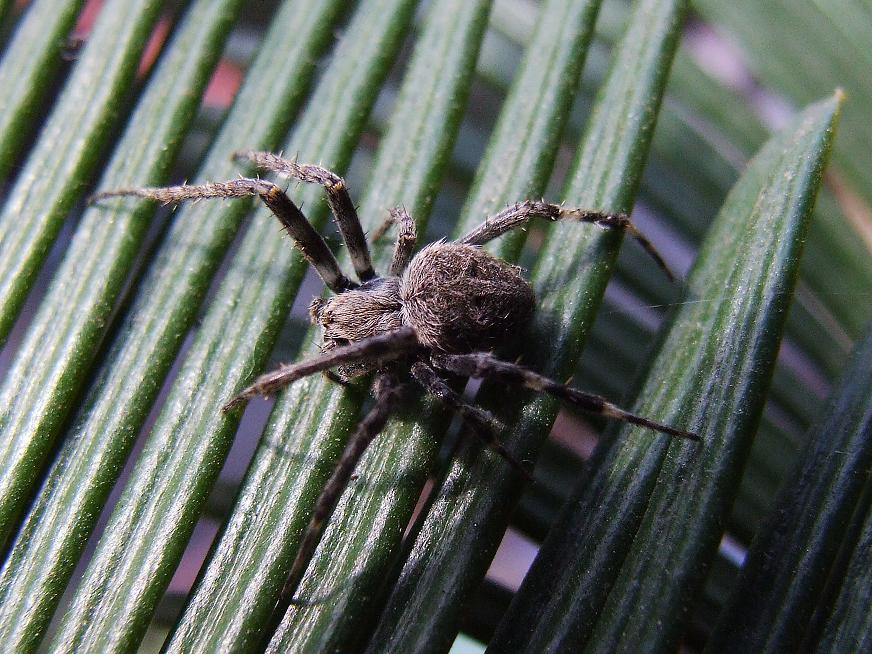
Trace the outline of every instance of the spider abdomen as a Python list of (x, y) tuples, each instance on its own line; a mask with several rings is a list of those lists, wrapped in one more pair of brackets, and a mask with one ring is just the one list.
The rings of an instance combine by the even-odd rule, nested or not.
[(492, 349), (513, 341), (527, 325), (534, 307), (534, 293), (519, 268), (494, 257), (477, 247), (455, 243), (438, 242), (430, 245), (421, 250), (410, 263), (401, 281), (400, 292), (404, 322), (414, 327), (422, 344), (438, 351), (458, 353)]

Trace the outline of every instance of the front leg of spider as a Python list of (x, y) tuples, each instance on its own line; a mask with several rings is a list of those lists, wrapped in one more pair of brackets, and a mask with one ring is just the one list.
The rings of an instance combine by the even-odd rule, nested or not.
[[(335, 367), (347, 366), (365, 360), (379, 368), (389, 361), (406, 356), (420, 347), (414, 330), (410, 327), (402, 327), (396, 330), (373, 336), (329, 349), (322, 353), (301, 362), (280, 367), (257, 378), (254, 383), (242, 391), (222, 408), (228, 412), (242, 405), (249, 399), (258, 395), (267, 396), (296, 381), (318, 372), (323, 372)], [(343, 377), (338, 377), (342, 381), (346, 381)]]
[(166, 204), (176, 204), (184, 201), (219, 198), (259, 197), (272, 212), (293, 240), (300, 251), (330, 289), (337, 293), (359, 286), (343, 274), (332, 252), (301, 211), (279, 187), (272, 183), (259, 179), (241, 178), (235, 180), (194, 185), (154, 188), (150, 187), (122, 189), (98, 193), (91, 197), (89, 201), (94, 202), (114, 197), (131, 196), (154, 200)]

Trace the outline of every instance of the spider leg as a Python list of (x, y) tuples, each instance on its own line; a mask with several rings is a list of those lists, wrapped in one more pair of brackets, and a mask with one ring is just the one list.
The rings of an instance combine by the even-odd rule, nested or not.
[(187, 200), (196, 200), (214, 198), (236, 198), (258, 196), (278, 219), (292, 238), (303, 255), (315, 269), (328, 287), (338, 293), (358, 286), (343, 274), (333, 254), (322, 238), (311, 225), (300, 210), (279, 187), (265, 180), (242, 178), (232, 181), (158, 188), (127, 188), (97, 193), (90, 198), (90, 202), (96, 202), (103, 199), (122, 196), (135, 196), (158, 201), (164, 204), (178, 203)]
[(315, 373), (363, 359), (386, 361), (402, 357), (419, 346), (415, 330), (411, 327), (403, 327), (396, 330), (357, 341), (328, 350), (303, 362), (282, 366), (271, 372), (258, 377), (253, 384), (244, 389), (223, 407), (224, 413), (232, 410), (250, 398), (259, 395), (268, 395), (298, 380)]
[(402, 388), (393, 376), (383, 373), (378, 375), (374, 383), (374, 392), (376, 403), (360, 423), (348, 442), (337, 464), (318, 499), (274, 611), (274, 620), (280, 621), (289, 606), (324, 532), (326, 525), (333, 513), (340, 498), (348, 483), (350, 478), (367, 448), (384, 427), (390, 414), (394, 409), (401, 398)]
[(342, 386), (348, 386), (349, 382), (342, 380), (337, 374), (330, 370), (323, 370), (322, 373), (326, 379), (335, 384)]
[(487, 353), (475, 353), (460, 355), (450, 355), (434, 354), (431, 359), (433, 364), (438, 368), (461, 375), (479, 378), (486, 377), (495, 377), (511, 383), (517, 383), (536, 391), (548, 393), (581, 409), (588, 412), (646, 427), (653, 430), (673, 436), (699, 441), (698, 434), (677, 429), (628, 412), (596, 395), (583, 392), (552, 380), (519, 365), (501, 360)]
[(417, 239), (417, 232), (414, 220), (402, 206), (391, 209), (388, 216), (376, 230), (371, 234), (371, 242), (376, 243), (384, 237), (389, 229), (396, 223), (400, 224), (389, 274), (393, 276), (400, 276), (412, 259)]
[(378, 227), (369, 234), (369, 241), (374, 244), (383, 239), (392, 226), (397, 222), (398, 217), (395, 213), (395, 211), (401, 208), (397, 207), (389, 212), (388, 216), (380, 223)]
[(482, 245), (512, 230), (523, 226), (532, 219), (538, 217), (553, 221), (564, 219), (573, 219), (582, 222), (594, 223), (603, 227), (623, 230), (632, 236), (665, 272), (669, 279), (674, 281), (675, 277), (663, 259), (649, 239), (632, 223), (627, 215), (622, 213), (613, 214), (592, 210), (573, 208), (566, 208), (559, 205), (540, 201), (528, 200), (511, 205), (494, 216), (486, 219), (484, 223), (457, 241), (467, 245)]
[(233, 154), (234, 158), (251, 161), (259, 168), (297, 179), (304, 182), (318, 184), (324, 187), (330, 207), (338, 228), (347, 247), (355, 272), (362, 283), (377, 276), (374, 271), (368, 246), (356, 209), (348, 192), (345, 180), (331, 171), (316, 165), (302, 164), (282, 158), (268, 152), (242, 151)]
[(419, 361), (411, 366), (411, 373), (414, 379), (429, 392), (449, 407), (459, 413), (464, 420), (470, 425), (474, 434), (487, 446), (496, 452), (529, 481), (532, 481), (531, 474), (505, 447), (497, 437), (497, 433), (503, 430), (504, 426), (490, 413), (468, 403), (457, 393), (427, 364)]
[(417, 238), (417, 232), (415, 222), (405, 209), (401, 207), (397, 207), (391, 210), (390, 214), (393, 221), (399, 223), (399, 227), (392, 260), (389, 271), (389, 275), (396, 276), (401, 275), (411, 261), (416, 244)]

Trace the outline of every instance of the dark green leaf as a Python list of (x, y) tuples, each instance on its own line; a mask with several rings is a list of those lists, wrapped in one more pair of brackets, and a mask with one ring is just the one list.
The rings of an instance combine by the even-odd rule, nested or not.
[[(40, 104), (50, 90), (58, 69), (63, 62), (62, 54), (66, 38), (85, 0), (43, 0), (32, 3), (25, 17), (21, 19), (0, 63), (0, 89), (4, 89), (2, 103), (0, 107), (0, 179), (6, 178), (28, 134), (33, 130), (34, 122), (39, 115)], [(4, 19), (9, 2), (0, 2), (0, 21)]]
[[(839, 388), (835, 391), (825, 414), (812, 431), (807, 448), (794, 472), (788, 477), (771, 514), (749, 550), (739, 582), (720, 617), (709, 646), (711, 653), (742, 650), (760, 652), (797, 651), (803, 639), (814, 641), (817, 635), (809, 632), (812, 615), (824, 596), (825, 585), (836, 583), (844, 572), (834, 569), (839, 547), (854, 547), (847, 527), (856, 509), (862, 517), (866, 508), (860, 503), (872, 466), (872, 343), (871, 330), (864, 343), (859, 345)], [(854, 610), (841, 605), (839, 621), (856, 622), (861, 608), (868, 613), (869, 604), (860, 602)], [(848, 585), (855, 587), (867, 572), (855, 568), (848, 573)], [(857, 557), (869, 556), (858, 550)], [(841, 627), (834, 625), (831, 630), (840, 631)], [(848, 651), (836, 648), (829, 651)]]
[[(114, 305), (148, 225), (153, 207), (144, 205), (134, 212), (110, 212), (96, 207), (87, 211), (28, 334), (19, 348), (0, 392), (2, 411), (0, 440), (18, 442), (20, 449), (48, 451), (87, 376), (83, 375), (96, 353)], [(208, 1), (192, 6), (192, 19), (184, 24), (163, 58), (107, 168), (102, 184), (107, 188), (129, 186), (137, 182), (160, 183), (168, 175), (168, 169), (195, 114), (202, 93), (240, 4), (237, 0), (218, 2)], [(65, 537), (74, 537), (76, 530), (63, 527), (42, 514), (43, 506), (32, 512), (26, 527), (18, 537), (0, 579), (0, 639), (18, 652), (29, 650), (40, 637), (77, 557), (63, 545)], [(31, 485), (38, 464), (19, 473)], [(10, 597), (30, 597), (28, 605), (1, 601)], [(42, 538), (36, 535), (34, 515), (41, 517)], [(63, 514), (78, 512), (76, 503), (64, 505)], [(60, 573), (54, 567), (60, 559), (67, 561)], [(47, 558), (38, 563), (33, 558), (37, 551)]]
[[(87, 45), (53, 110), (6, 198), (0, 218), (0, 343), (4, 343), (67, 212), (71, 209), (91, 175), (119, 114), (119, 108), (132, 81), (142, 51), (161, 5), (158, 0), (114, 0), (103, 7)], [(0, 518), (0, 534), (8, 528), (5, 518)], [(0, 504), (4, 504), (8, 489), (0, 490)], [(0, 454), (0, 460), (8, 460), (5, 452)]]
[(872, 523), (872, 504), (868, 498), (872, 493), (867, 486), (865, 502), (867, 509), (860, 537), (856, 543), (843, 583), (816, 650), (820, 654), (851, 651), (868, 651), (872, 645), (872, 611), (868, 610), (872, 602)]
[(801, 105), (824, 93), (836, 83), (843, 85), (851, 101), (845, 108), (842, 130), (852, 138), (840, 139), (835, 151), (835, 163), (857, 188), (868, 204), (872, 199), (872, 186), (868, 172), (872, 166), (872, 157), (866, 144), (872, 139), (872, 127), (867, 112), (872, 100), (872, 81), (865, 72), (872, 61), (868, 44), (872, 38), (872, 12), (865, 0), (771, 0), (767, 2), (748, 0), (725, 2), (718, 0), (699, 0), (699, 10), (719, 23), (735, 39), (744, 45), (744, 54), (755, 74)]
[(640, 649), (668, 652), (677, 646), (687, 619), (687, 613), (717, 545), (763, 404), (814, 199), (830, 143), (840, 100), (840, 96), (809, 108), (793, 129), (772, 140), (754, 161), (733, 190), (704, 243), (688, 283), (688, 290), (640, 393), (635, 413), (699, 432), (702, 444), (679, 442), (626, 426), (615, 440), (604, 443), (595, 456), (592, 477), (579, 485), (539, 554), (493, 646), (495, 651), (591, 650)]

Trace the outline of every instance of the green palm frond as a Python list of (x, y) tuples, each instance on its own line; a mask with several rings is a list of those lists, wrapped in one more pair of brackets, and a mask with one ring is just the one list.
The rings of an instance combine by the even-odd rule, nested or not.
[[(673, 651), (679, 646), (720, 651), (740, 633), (756, 652), (798, 647), (830, 652), (868, 639), (869, 442), (868, 339), (825, 411), (825, 397), (872, 319), (872, 189), (867, 142), (872, 85), (864, 74), (870, 9), (858, 0), (723, 3), (712, 0), (471, 0), (275, 0), (107, 1), (90, 29), (91, 2), (36, 0), (25, 10), (0, 2), (0, 184), (0, 535), (7, 558), (0, 574), (0, 642), (13, 651), (260, 651), (327, 651), (408, 652), (482, 651), (460, 631), (499, 651)], [(83, 206), (94, 189), (228, 179), (245, 172), (229, 156), (239, 149), (274, 150), (345, 173), (366, 229), (373, 231), (391, 206), (405, 205), (428, 241), (467, 231), (512, 201), (540, 197), (607, 211), (634, 211), (634, 218), (689, 280), (671, 285), (639, 247), (616, 233), (576, 224), (533, 226), (488, 246), (494, 254), (529, 268), (540, 309), (522, 355), (524, 364), (629, 405), (654, 419), (701, 432), (700, 446), (617, 428), (589, 458), (578, 443), (605, 425), (560, 415), (554, 402), (484, 384), (476, 398), (510, 427), (503, 439), (517, 457), (538, 464), (532, 487), (450, 421), (451, 416), (431, 400), (411, 400), (370, 449), (342, 499), (299, 590), (309, 602), (292, 605), (275, 634), (264, 632), (316, 498), (367, 403), (366, 386), (341, 387), (310, 377), (279, 395), (268, 417), (258, 401), (242, 416), (219, 411), (226, 399), (274, 361), (313, 352), (319, 335), (300, 321), (312, 292), (305, 263), (265, 212), (242, 200), (182, 206), (169, 220), (151, 204), (125, 199)], [(509, 609), (512, 591), (486, 572), (507, 530), (545, 544)], [(200, 103), (219, 60), (246, 73), (227, 111)], [(705, 57), (731, 39), (745, 47), (746, 78), (725, 82)], [(320, 189), (291, 186), (290, 193), (319, 229), (329, 214)], [(152, 69), (143, 57), (149, 37), (171, 27)], [(77, 19), (91, 34), (73, 62), (68, 37)], [(760, 104), (787, 116), (774, 137)], [(841, 86), (847, 90), (841, 138), (834, 140)], [(384, 270), (390, 243), (377, 243), (373, 260)], [(735, 547), (751, 549), (741, 579)], [(796, 516), (789, 531), (775, 517)], [(833, 166), (822, 172), (833, 142)]]

